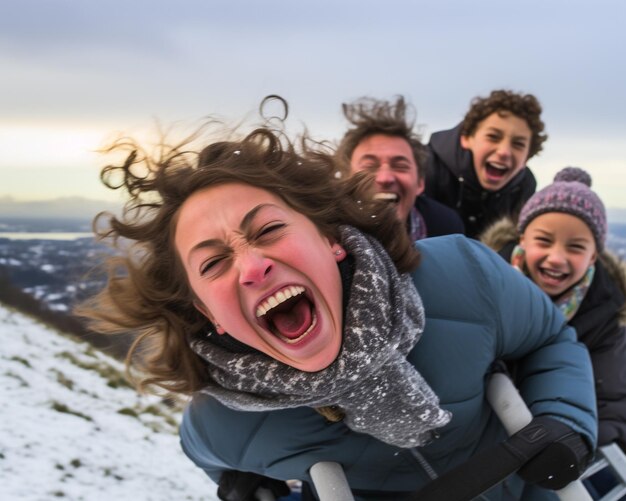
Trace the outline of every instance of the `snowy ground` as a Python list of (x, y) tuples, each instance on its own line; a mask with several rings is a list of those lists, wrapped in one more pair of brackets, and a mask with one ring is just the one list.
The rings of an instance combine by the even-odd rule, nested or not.
[(103, 500), (138, 501), (216, 500), (216, 487), (181, 451), (177, 434), (180, 413), (169, 409), (156, 397), (139, 396), (121, 381), (121, 364), (82, 343), (78, 343), (35, 321), (0, 305), (0, 501), (45, 501), (55, 499), (95, 501)]

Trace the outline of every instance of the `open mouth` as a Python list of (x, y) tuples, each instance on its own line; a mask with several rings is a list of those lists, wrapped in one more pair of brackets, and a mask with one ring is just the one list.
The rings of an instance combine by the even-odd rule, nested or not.
[(306, 296), (304, 286), (287, 286), (264, 299), (257, 308), (256, 316), (261, 326), (286, 343), (293, 344), (300, 342), (317, 326), (317, 319), (313, 302)]
[(374, 194), (374, 199), (377, 200), (381, 200), (386, 201), (390, 203), (395, 203), (399, 202), (399, 197), (397, 193), (385, 192), (378, 192)]
[(508, 172), (509, 168), (503, 165), (488, 162), (485, 164), (485, 168), (487, 175), (491, 178), (496, 179), (500, 179), (504, 177)]
[(567, 273), (557, 271), (545, 268), (539, 268), (539, 272), (545, 281), (554, 284), (559, 284), (566, 280), (570, 275)]

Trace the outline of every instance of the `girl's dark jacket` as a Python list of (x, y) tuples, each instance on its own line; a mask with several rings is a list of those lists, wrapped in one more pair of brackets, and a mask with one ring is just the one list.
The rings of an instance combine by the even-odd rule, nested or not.
[[(589, 348), (593, 368), (598, 409), (599, 427), (598, 443), (602, 446), (616, 441), (626, 452), (626, 265), (604, 250), (596, 262), (596, 271), (590, 287), (578, 310), (569, 323), (577, 330), (578, 339)], [(513, 222), (507, 219), (502, 219), (482, 234), (481, 240), (496, 251), (509, 262), (512, 251), (519, 238)]]
[(476, 239), (490, 224), (507, 215), (514, 217), (536, 189), (536, 181), (531, 171), (527, 168), (522, 169), (508, 184), (498, 191), (489, 191), (482, 188), (475, 174), (472, 153), (460, 146), (460, 125), (452, 129), (435, 133), (431, 136), (428, 146), (428, 154), (426, 169), (425, 193), (430, 197), (456, 210), (464, 223), (466, 235)]

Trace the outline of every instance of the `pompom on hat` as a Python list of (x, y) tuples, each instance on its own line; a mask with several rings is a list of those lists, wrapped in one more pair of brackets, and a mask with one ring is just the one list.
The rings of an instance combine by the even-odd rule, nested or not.
[(552, 184), (534, 194), (526, 203), (520, 213), (518, 224), (518, 231), (522, 234), (533, 219), (543, 214), (551, 212), (560, 212), (573, 215), (584, 221), (588, 226), (593, 234), (598, 251), (603, 250), (607, 232), (607, 224), (606, 211), (604, 205), (598, 196), (590, 189), (592, 181), (590, 175), (583, 169), (576, 167), (566, 167), (557, 173)]

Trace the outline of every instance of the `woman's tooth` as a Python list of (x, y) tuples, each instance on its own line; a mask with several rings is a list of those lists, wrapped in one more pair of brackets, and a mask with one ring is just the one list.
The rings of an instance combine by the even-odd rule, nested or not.
[(305, 289), (302, 287), (291, 286), (289, 287), (277, 292), (275, 295), (270, 297), (263, 303), (257, 308), (256, 315), (258, 317), (265, 315), (268, 311), (282, 303), (288, 299), (296, 296), (304, 292)]

